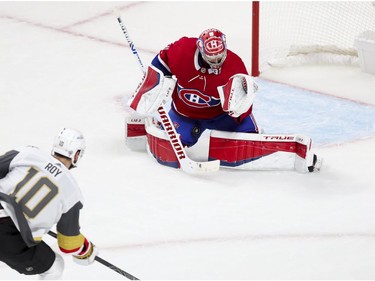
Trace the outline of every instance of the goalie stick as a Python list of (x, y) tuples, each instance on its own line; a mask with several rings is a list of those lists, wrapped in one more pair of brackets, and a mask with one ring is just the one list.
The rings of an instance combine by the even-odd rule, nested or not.
[[(198, 174), (217, 171), (220, 167), (220, 160), (197, 162), (189, 158), (182, 144), (178, 134), (170, 118), (168, 113), (163, 104), (161, 104), (157, 111), (167, 135), (182, 170), (188, 173), (194, 174)], [(130, 38), (129, 34), (123, 22), (119, 13), (115, 11), (118, 22), (133, 54), (137, 59), (139, 65), (143, 73), (145, 73), (144, 66), (140, 57), (134, 44)]]
[[(131, 280), (141, 280), (123, 270), (117, 267), (96, 255), (95, 260), (98, 262), (109, 268), (122, 275)], [(53, 237), (56, 238), (57, 238), (57, 234), (55, 232), (51, 231), (49, 231), (48, 234)]]

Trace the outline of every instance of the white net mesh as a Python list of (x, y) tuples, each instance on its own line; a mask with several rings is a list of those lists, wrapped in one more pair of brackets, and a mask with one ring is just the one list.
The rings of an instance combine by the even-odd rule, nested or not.
[[(304, 2), (300, 1), (288, 2), (282, 1), (278, 2), (268, 1), (260, 1), (259, 54), (259, 62), (261, 71), (265, 69), (270, 63), (275, 65), (289, 56), (296, 56), (300, 59), (292, 58), (297, 61), (303, 60), (301, 54), (306, 55), (308, 61), (312, 62), (313, 57), (326, 57), (332, 54), (335, 58), (331, 62), (342, 57), (345, 63), (347, 62), (357, 64), (356, 57), (357, 53), (354, 47), (354, 41), (357, 36), (367, 30), (371, 30), (375, 31), (375, 7), (374, 2), (342, 1), (316, 1)], [(312, 56), (311, 53), (319, 53), (319, 56)]]

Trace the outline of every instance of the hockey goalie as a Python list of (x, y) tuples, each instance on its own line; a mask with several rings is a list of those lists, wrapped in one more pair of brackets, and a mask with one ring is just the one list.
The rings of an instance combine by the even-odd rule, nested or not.
[(220, 167), (225, 167), (255, 170), (295, 170), (299, 172), (315, 172), (320, 170), (322, 159), (313, 153), (311, 149), (312, 140), (308, 137), (299, 135), (276, 135), (262, 134), (259, 130), (252, 112), (254, 99), (258, 88), (253, 78), (249, 75), (241, 58), (227, 48), (225, 35), (217, 29), (207, 29), (201, 33), (198, 38), (182, 37), (159, 52), (152, 61), (138, 87), (128, 104), (135, 112), (125, 120), (126, 142), (131, 149), (138, 149), (146, 147), (148, 151), (159, 163), (176, 168), (180, 167), (179, 155), (173, 145), (173, 141), (167, 133), (166, 127), (157, 115), (159, 107), (168, 103), (170, 110), (167, 114), (184, 148), (193, 147), (207, 129), (210, 133), (208, 160), (220, 160)]

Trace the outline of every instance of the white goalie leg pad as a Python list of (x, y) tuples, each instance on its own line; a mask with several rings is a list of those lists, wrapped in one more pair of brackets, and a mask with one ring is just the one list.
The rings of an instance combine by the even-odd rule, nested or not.
[(179, 162), (168, 137), (165, 131), (161, 127), (161, 126), (156, 119), (148, 118), (145, 121), (145, 126), (147, 134), (147, 151), (149, 155), (153, 158), (159, 163), (163, 165), (175, 168), (179, 168), (180, 166)]
[(255, 94), (258, 88), (251, 76), (243, 74), (237, 74), (232, 76), (226, 84), (222, 86), (217, 87), (219, 94), (223, 110), (233, 117), (238, 117), (249, 110), (253, 103), (255, 98)]
[(296, 153), (295, 166), (295, 170), (302, 173), (311, 172), (319, 172), (323, 163), (323, 158), (322, 158), (317, 155), (311, 150), (312, 146), (312, 142), (311, 138), (297, 135), (296, 137), (296, 141), (299, 145), (300, 149), (306, 147), (306, 152), (300, 151), (300, 153)]
[(62, 257), (57, 253), (55, 253), (56, 257), (54, 262), (50, 269), (47, 271), (41, 274), (39, 274), (39, 279), (42, 280), (61, 280), (62, 278), (63, 273), (64, 269), (64, 261)]
[(125, 117), (125, 143), (128, 148), (132, 150), (138, 150), (142, 151), (146, 150), (146, 145), (147, 139), (145, 125), (145, 119), (151, 117), (145, 117), (135, 113), (133, 114)]
[(295, 170), (304, 173), (310, 171), (309, 167), (314, 166), (314, 155), (311, 150), (311, 138), (298, 135), (288, 135), (241, 133), (217, 131), (213, 130), (210, 136), (210, 141), (209, 156), (210, 160), (220, 160), (222, 167), (236, 168), (250, 170)]
[(164, 104), (168, 101), (172, 94), (174, 90), (176, 84), (176, 80), (169, 77), (165, 77), (163, 73), (158, 69), (152, 66), (149, 66), (146, 73), (136, 91), (132, 97), (128, 100), (128, 105), (138, 113), (146, 116), (154, 114), (160, 105)]
[(313, 166), (314, 154), (311, 150), (312, 143), (311, 138), (301, 136), (297, 136), (296, 139), (297, 144), (300, 144), (301, 146), (305, 151), (304, 151), (300, 153), (296, 153), (294, 169), (298, 172), (304, 173), (305, 172), (309, 172), (309, 168), (307, 167)]

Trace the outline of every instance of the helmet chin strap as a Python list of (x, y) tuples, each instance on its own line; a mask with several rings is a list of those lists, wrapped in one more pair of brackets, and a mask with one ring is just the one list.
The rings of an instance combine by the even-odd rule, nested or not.
[(76, 161), (75, 163), (72, 159), (71, 164), (69, 168), (70, 169), (77, 168)]

